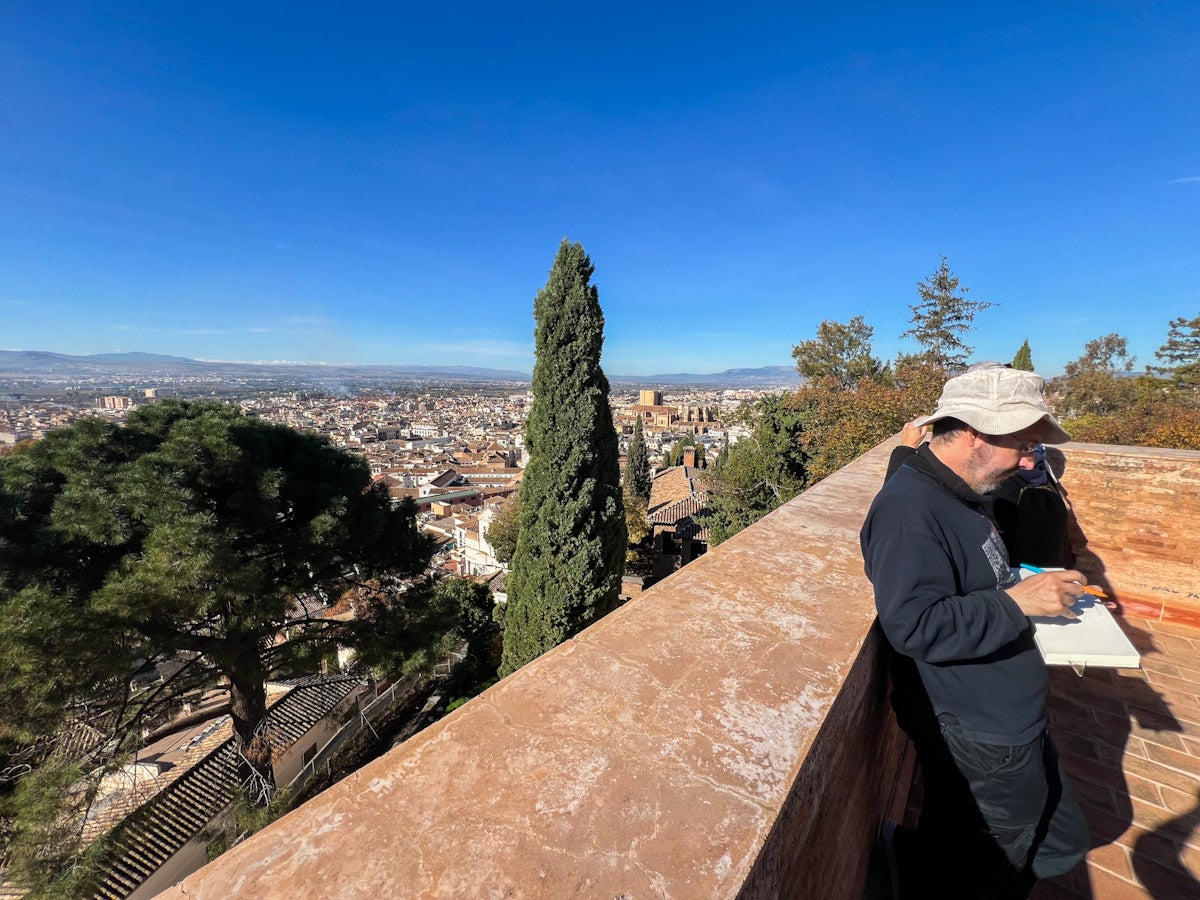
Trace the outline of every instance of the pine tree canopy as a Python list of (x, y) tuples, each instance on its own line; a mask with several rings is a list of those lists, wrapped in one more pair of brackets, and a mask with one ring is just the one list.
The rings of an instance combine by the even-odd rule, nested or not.
[[(265, 680), (339, 644), (354, 646), (382, 633), (414, 647), (442, 637), (421, 632), (444, 616), (430, 616), (423, 591), (383, 592), (387, 582), (367, 578), (411, 576), (422, 572), (431, 554), (428, 540), (417, 532), (412, 504), (393, 508), (385, 489), (372, 486), (365, 463), (328, 445), (322, 438), (252, 419), (230, 405), (165, 401), (133, 412), (124, 427), (89, 418), (0, 459), (0, 701), (6, 712), (0, 755), (48, 736), (85, 706), (101, 715), (116, 744), (165, 719), (184, 692), (228, 678), (234, 727), (250, 769), (269, 781), (269, 752), (253, 740), (265, 717)], [(167, 660), (188, 661), (167, 686), (135, 701), (129, 695), (130, 676)], [(354, 587), (362, 598), (364, 616), (359, 622), (343, 623), (306, 613)]]
[(1187, 391), (1194, 391), (1200, 388), (1200, 314), (1194, 318), (1189, 320), (1181, 316), (1169, 322), (1168, 338), (1155, 354), (1156, 358), (1164, 362), (1163, 366), (1150, 367), (1150, 371), (1169, 376), (1177, 388)]
[(819, 325), (816, 338), (794, 346), (792, 354), (800, 375), (809, 380), (832, 378), (844, 389), (852, 390), (863, 380), (878, 380), (884, 371), (881, 362), (872, 356), (873, 329), (862, 316), (855, 316), (847, 324), (826, 320)]
[(972, 348), (964, 339), (972, 331), (975, 314), (996, 304), (967, 298), (968, 288), (959, 288), (959, 278), (948, 267), (947, 258), (943, 255), (938, 269), (925, 280), (916, 284), (920, 301), (912, 306), (911, 328), (902, 333), (900, 337), (913, 337), (922, 349), (920, 354), (949, 373), (966, 367)]
[(589, 283), (594, 269), (582, 246), (563, 240), (545, 286), (534, 301), (536, 360), (533, 375), (533, 402), (526, 428), (527, 463), (520, 489), (520, 530), (507, 584), (509, 597), (501, 674), (508, 674), (582, 629), (617, 606), (627, 538), (620, 480), (618, 444), (608, 399), (609, 384), (600, 366), (604, 322), (596, 287)]

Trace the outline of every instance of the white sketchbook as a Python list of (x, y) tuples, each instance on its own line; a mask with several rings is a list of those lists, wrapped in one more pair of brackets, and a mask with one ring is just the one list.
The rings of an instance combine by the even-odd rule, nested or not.
[(1079, 669), (1085, 666), (1124, 668), (1140, 668), (1140, 656), (1101, 599), (1084, 594), (1071, 609), (1078, 615), (1078, 619), (1039, 617), (1031, 617), (1035, 631), (1035, 641), (1047, 665), (1071, 665)]

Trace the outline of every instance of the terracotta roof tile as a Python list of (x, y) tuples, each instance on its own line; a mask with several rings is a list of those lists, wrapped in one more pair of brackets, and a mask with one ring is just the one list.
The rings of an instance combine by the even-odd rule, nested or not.
[(656, 474), (652, 482), (648, 507), (653, 511), (668, 504), (695, 497), (707, 497), (707, 485), (698, 477), (701, 470), (687, 466), (678, 466), (668, 468)]

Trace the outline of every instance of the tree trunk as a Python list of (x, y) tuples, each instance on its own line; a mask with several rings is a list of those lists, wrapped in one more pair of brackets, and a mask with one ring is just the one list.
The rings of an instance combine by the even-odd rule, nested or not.
[(276, 792), (270, 745), (267, 736), (267, 722), (265, 674), (255, 646), (240, 648), (232, 654), (225, 672), (230, 682), (230, 712), (240, 756), (238, 773), (239, 781), (249, 800), (256, 805), (265, 806)]

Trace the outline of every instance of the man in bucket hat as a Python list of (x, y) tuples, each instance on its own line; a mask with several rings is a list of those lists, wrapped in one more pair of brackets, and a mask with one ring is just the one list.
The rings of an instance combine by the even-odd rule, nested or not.
[(1035, 644), (1029, 616), (1070, 616), (1084, 580), (1079, 571), (1051, 572), (1018, 579), (989, 515), (986, 495), (1011, 475), (1039, 443), (1060, 443), (1070, 439), (1049, 413), (1042, 396), (1043, 379), (1032, 373), (994, 365), (975, 368), (946, 382), (935, 412), (914, 422), (932, 426), (932, 435), (885, 484), (873, 503), (860, 534), (866, 572), (873, 584), (880, 623), (893, 649), (893, 702), (899, 722), (915, 743), (923, 775), (924, 806), (917, 831), (887, 831), (887, 850), (897, 858), (901, 897), (1026, 897), (1035, 879), (1069, 872), (1089, 849), (1087, 828), (1045, 728), (1046, 669)]

